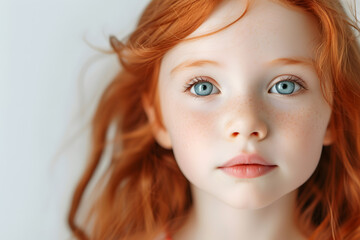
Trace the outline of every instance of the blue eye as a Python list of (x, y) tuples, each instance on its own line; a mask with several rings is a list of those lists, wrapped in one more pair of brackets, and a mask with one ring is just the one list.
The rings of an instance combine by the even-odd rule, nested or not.
[(269, 92), (272, 93), (278, 93), (284, 95), (288, 95), (298, 91), (302, 88), (305, 88), (299, 83), (297, 82), (300, 80), (294, 79), (290, 80), (284, 80), (277, 83), (271, 88)]
[(186, 90), (190, 89), (190, 91), (193, 95), (198, 96), (207, 96), (213, 94), (219, 93), (219, 89), (216, 87), (210, 82), (206, 80), (205, 80), (201, 77), (197, 77), (193, 79), (192, 78), (192, 82), (185, 86)]
[(207, 82), (201, 82), (196, 84), (195, 84), (191, 90), (194, 90), (190, 92), (197, 94), (195, 95), (205, 96), (210, 95), (213, 89), (213, 85), (211, 83)]

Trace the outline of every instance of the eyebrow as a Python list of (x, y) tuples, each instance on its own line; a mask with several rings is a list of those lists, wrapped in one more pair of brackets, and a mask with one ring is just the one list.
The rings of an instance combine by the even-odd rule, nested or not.
[[(291, 58), (278, 58), (270, 61), (266, 63), (267, 66), (282, 65), (294, 65), (298, 64), (310, 66), (314, 66), (314, 60), (310, 58), (300, 57), (293, 57)], [(171, 75), (175, 73), (183, 70), (188, 68), (199, 67), (206, 65), (219, 66), (220, 66), (220, 63), (210, 60), (188, 60), (173, 68), (170, 73)]]
[(220, 63), (216, 62), (217, 61), (207, 60), (188, 60), (178, 65), (171, 70), (170, 74), (175, 74), (173, 73), (178, 72), (185, 69), (195, 67), (200, 67), (205, 65), (220, 66)]
[(300, 57), (294, 57), (290, 58), (278, 58), (266, 63), (267, 66), (282, 65), (294, 65), (298, 64), (302, 65), (313, 66), (315, 65), (315, 61), (314, 60), (310, 58)]

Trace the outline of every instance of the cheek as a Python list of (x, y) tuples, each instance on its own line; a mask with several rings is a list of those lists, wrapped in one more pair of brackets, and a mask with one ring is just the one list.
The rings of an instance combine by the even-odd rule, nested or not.
[[(327, 126), (328, 121), (330, 117), (330, 111), (327, 107), (321, 108), (315, 108), (317, 107), (309, 108), (305, 108), (299, 109), (295, 112), (277, 114), (273, 121), (277, 123), (273, 129), (275, 132), (274, 134), (276, 145), (273, 145), (273, 151), (280, 153), (286, 158), (283, 163), (285, 171), (293, 173), (294, 177), (306, 180), (314, 171), (319, 161), (321, 154), (323, 144), (323, 140)], [(278, 153), (274, 155), (281, 158)]]
[(322, 145), (322, 141), (325, 133), (330, 115), (329, 111), (326, 109), (320, 110), (316, 108), (300, 108), (293, 112), (288, 112), (276, 114), (274, 119), (275, 125), (274, 129), (275, 133), (278, 132), (283, 136), (283, 140), (288, 141), (294, 141), (302, 144), (308, 145), (311, 143), (319, 143), (316, 145)]
[(202, 99), (193, 99), (193, 97), (188, 96), (177, 99), (177, 96), (165, 95), (162, 104), (163, 118), (165, 126), (171, 137), (172, 143), (175, 148), (184, 147), (184, 148), (193, 147), (197, 143), (206, 143), (213, 134), (213, 130), (216, 124), (216, 119), (218, 118), (219, 114), (211, 104), (201, 104), (195, 101), (205, 101)]
[(172, 140), (173, 145), (176, 147), (180, 145), (183, 147), (192, 147), (194, 143), (195, 143), (201, 140), (202, 142), (207, 140), (211, 132), (210, 130), (213, 126), (213, 120), (211, 115), (197, 112), (196, 111), (186, 110), (179, 105), (176, 109), (172, 109), (168, 112), (170, 113), (167, 120), (167, 129), (169, 133)]
[[(186, 102), (176, 101), (173, 98), (162, 105), (164, 124), (171, 138), (174, 155), (177, 162), (184, 175), (193, 180), (196, 171), (196, 176), (201, 176), (202, 172), (198, 170), (203, 168), (202, 164), (210, 159), (211, 159), (211, 151), (209, 151), (213, 143), (217, 118), (219, 114), (215, 111), (206, 111), (199, 109), (195, 109), (190, 106)], [(177, 106), (175, 108), (171, 106)]]

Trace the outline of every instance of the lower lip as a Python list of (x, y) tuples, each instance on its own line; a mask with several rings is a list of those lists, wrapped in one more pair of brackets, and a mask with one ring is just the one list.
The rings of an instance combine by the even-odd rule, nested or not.
[(268, 173), (277, 167), (274, 165), (269, 165), (249, 164), (244, 164), (242, 165), (238, 165), (230, 167), (220, 167), (222, 168), (219, 168), (227, 174), (238, 178), (254, 178), (259, 177)]

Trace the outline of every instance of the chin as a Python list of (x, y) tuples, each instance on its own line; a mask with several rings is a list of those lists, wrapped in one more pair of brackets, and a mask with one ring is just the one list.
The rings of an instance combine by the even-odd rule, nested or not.
[(270, 205), (272, 203), (266, 202), (259, 202), (255, 203), (243, 202), (231, 202), (227, 204), (236, 209), (243, 210), (256, 210), (264, 208)]
[(233, 208), (241, 210), (255, 210), (260, 209), (266, 207), (270, 205), (274, 202), (274, 199), (270, 199), (263, 196), (259, 196), (251, 194), (244, 194), (241, 196), (231, 196), (225, 199), (218, 199), (220, 200)]

